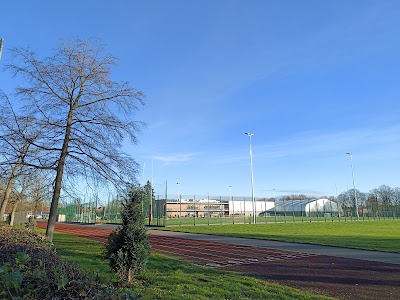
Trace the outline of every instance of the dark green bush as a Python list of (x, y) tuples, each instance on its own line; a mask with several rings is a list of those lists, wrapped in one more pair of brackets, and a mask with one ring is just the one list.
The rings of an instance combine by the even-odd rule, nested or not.
[(142, 191), (134, 188), (132, 188), (127, 194), (123, 201), (121, 214), (122, 220), (122, 226), (117, 230), (111, 233), (108, 240), (105, 251), (105, 255), (109, 260), (111, 268), (117, 273), (122, 282), (131, 283), (134, 281), (134, 276), (140, 273), (145, 268), (150, 252), (150, 245), (146, 231), (144, 217), (141, 210), (142, 197), (144, 196)]

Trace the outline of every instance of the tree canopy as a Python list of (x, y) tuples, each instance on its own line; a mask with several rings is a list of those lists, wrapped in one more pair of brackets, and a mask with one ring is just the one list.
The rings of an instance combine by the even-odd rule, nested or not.
[(25, 164), (55, 171), (54, 187), (48, 226), (46, 236), (52, 240), (58, 204), (64, 179), (84, 178), (88, 181), (110, 183), (116, 186), (123, 186), (134, 179), (138, 166), (132, 157), (122, 151), (123, 138), (129, 138), (131, 142), (136, 143), (138, 133), (144, 123), (133, 120), (134, 113), (144, 105), (144, 96), (142, 92), (134, 88), (127, 82), (118, 82), (111, 79), (111, 70), (117, 63), (116, 57), (106, 53), (104, 44), (98, 39), (83, 40), (79, 39), (62, 40), (51, 56), (42, 59), (28, 48), (15, 48), (11, 50), (13, 54), (13, 62), (5, 67), (15, 76), (22, 77), (24, 85), (16, 88), (16, 97), (23, 102), (22, 110), (25, 115), (30, 117), (41, 130), (40, 138), (28, 142), (33, 148), (40, 149), (46, 156), (35, 156)]

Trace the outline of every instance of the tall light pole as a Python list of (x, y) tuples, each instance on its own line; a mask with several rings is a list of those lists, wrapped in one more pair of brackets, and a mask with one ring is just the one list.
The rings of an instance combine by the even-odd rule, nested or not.
[(3, 38), (0, 38), (0, 61), (1, 59), (3, 46), (4, 40)]
[(354, 194), (355, 201), (356, 211), (357, 220), (359, 220), (358, 204), (356, 191), (355, 184), (354, 171), (353, 164), (352, 153), (348, 152), (349, 153), (345, 153), (350, 156), (351, 165), (352, 173), (353, 184)]
[(249, 135), (250, 147), (250, 158), (251, 176), (252, 194), (252, 204), (253, 220), (253, 224), (256, 224), (255, 207), (254, 189), (254, 181), (253, 170), (252, 153), (252, 146), (251, 139), (254, 134), (250, 133), (245, 133), (248, 137)]

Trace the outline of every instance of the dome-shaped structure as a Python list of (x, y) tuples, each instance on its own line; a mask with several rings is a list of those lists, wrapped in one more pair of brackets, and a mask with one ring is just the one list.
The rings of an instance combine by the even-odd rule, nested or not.
[(315, 199), (299, 200), (295, 199), (291, 200), (277, 199), (275, 203), (275, 207), (268, 209), (267, 212), (271, 215), (275, 214), (279, 215), (300, 216), (338, 216), (340, 212), (340, 208), (337, 202), (328, 199), (322, 198), (320, 199)]

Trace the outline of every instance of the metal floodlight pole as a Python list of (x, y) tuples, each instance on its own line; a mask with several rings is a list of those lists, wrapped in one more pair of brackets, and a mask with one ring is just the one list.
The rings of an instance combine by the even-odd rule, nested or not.
[(4, 39), (2, 38), (0, 38), (0, 59), (1, 61), (2, 52), (4, 41)]
[(255, 207), (254, 189), (254, 182), (253, 169), (252, 152), (252, 146), (251, 139), (254, 134), (250, 133), (245, 133), (248, 137), (249, 135), (250, 147), (250, 158), (251, 176), (252, 194), (252, 204), (253, 220), (253, 224), (256, 224)]
[(351, 165), (352, 173), (353, 186), (354, 192), (355, 204), (356, 208), (356, 212), (357, 220), (359, 220), (358, 204), (356, 191), (355, 184), (354, 171), (353, 164), (352, 153), (348, 152), (349, 153), (345, 153), (350, 156)]

